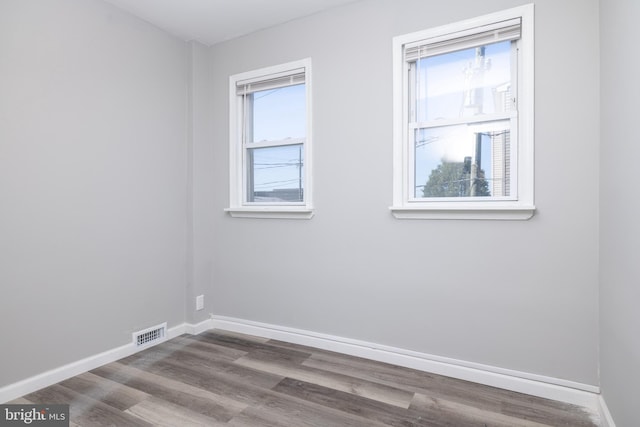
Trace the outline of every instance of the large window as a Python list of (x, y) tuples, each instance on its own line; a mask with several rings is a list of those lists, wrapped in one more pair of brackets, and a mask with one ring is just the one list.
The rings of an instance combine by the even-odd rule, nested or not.
[(397, 218), (448, 218), (527, 219), (533, 215), (533, 10), (530, 5), (446, 26), (394, 38), (394, 204), (391, 209)]
[(310, 95), (311, 78), (310, 59), (294, 62), (231, 76), (230, 81), (230, 169), (231, 173), (230, 206), (227, 210), (232, 216), (247, 217), (299, 218), (310, 218), (313, 214), (311, 200), (310, 172), (311, 166), (311, 108)]

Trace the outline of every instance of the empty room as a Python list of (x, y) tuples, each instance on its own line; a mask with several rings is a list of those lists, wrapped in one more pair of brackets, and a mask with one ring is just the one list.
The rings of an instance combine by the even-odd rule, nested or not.
[(632, 46), (640, 37), (640, 2), (633, 0), (23, 0), (0, 0), (0, 425), (115, 426), (576, 426), (631, 427), (640, 425), (635, 385), (640, 384), (640, 279), (640, 203), (634, 193), (640, 147), (634, 123), (640, 94), (640, 58)]

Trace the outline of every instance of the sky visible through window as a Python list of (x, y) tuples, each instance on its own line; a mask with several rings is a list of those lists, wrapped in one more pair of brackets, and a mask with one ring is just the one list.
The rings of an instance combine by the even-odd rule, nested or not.
[(306, 109), (305, 84), (299, 84), (275, 89), (257, 92), (253, 94), (254, 109), (253, 128), (253, 142), (276, 140), (283, 140), (289, 138), (304, 138), (306, 134)]

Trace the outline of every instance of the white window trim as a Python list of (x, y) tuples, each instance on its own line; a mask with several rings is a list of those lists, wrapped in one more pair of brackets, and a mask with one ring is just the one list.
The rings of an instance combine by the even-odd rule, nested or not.
[[(534, 21), (534, 8), (533, 3), (499, 12), (431, 29), (395, 37), (393, 41), (393, 185), (393, 205), (389, 208), (397, 219), (478, 219), (501, 220), (526, 220), (532, 217), (535, 211), (534, 198)], [(407, 108), (405, 100), (404, 47), (418, 41), (453, 33), (512, 19), (521, 17), (522, 23), (520, 45), (520, 62), (518, 68), (517, 90), (519, 95), (517, 139), (517, 200), (509, 201), (500, 200), (440, 201), (411, 200), (409, 188), (409, 160), (411, 155), (407, 138)]]
[[(298, 219), (311, 219), (314, 214), (312, 198), (312, 89), (311, 58), (263, 68), (230, 76), (229, 81), (229, 130), (230, 198), (229, 207), (225, 209), (232, 217), (241, 218)], [(294, 72), (299, 72), (302, 68), (305, 74), (306, 108), (306, 133), (304, 143), (304, 201), (299, 203), (289, 203), (257, 204), (244, 202), (244, 150), (242, 142), (242, 106), (236, 91), (236, 83), (245, 80), (253, 80), (257, 81)], [(260, 143), (255, 147), (272, 145), (276, 142)], [(285, 145), (294, 142), (288, 141)]]

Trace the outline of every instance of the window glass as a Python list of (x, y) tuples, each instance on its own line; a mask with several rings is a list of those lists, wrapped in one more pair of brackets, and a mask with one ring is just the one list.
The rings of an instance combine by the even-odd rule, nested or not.
[(303, 144), (297, 144), (262, 148), (248, 149), (247, 176), (247, 201), (252, 202), (266, 203), (271, 202), (302, 202), (304, 198), (304, 172), (303, 168), (304, 160)]
[(498, 197), (510, 195), (510, 123), (508, 119), (494, 122), (435, 127), (414, 130), (414, 198), (455, 197), (484, 197), (489, 196)]
[(415, 64), (415, 117), (418, 122), (425, 122), (443, 119), (450, 119), (505, 112), (512, 104), (507, 102), (511, 86), (511, 41), (507, 41), (428, 57), (417, 60)]
[(304, 83), (296, 85), (261, 91), (251, 94), (253, 107), (252, 120), (246, 121), (249, 128), (249, 142), (272, 141), (293, 138), (304, 138), (306, 134), (306, 110), (305, 87)]

